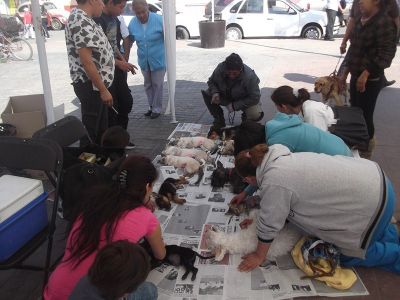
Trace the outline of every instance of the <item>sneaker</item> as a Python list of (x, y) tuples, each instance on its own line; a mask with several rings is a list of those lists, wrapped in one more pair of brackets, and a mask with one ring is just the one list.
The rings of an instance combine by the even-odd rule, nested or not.
[(152, 113), (152, 112), (153, 111), (149, 110), (143, 115), (146, 117), (150, 117)]
[(130, 142), (129, 143), (129, 144), (124, 148), (128, 150), (136, 148), (136, 145), (134, 143)]
[(159, 117), (160, 115), (160, 113), (154, 113), (152, 112), (150, 117), (151, 119), (155, 119)]

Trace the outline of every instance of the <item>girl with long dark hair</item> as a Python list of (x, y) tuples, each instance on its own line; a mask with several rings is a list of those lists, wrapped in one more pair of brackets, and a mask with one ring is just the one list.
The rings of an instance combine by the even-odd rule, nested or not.
[(148, 158), (141, 156), (128, 156), (121, 165), (117, 180), (109, 185), (94, 187), (87, 195), (87, 199), (82, 203), (81, 214), (75, 218), (67, 242), (65, 253), (62, 261), (51, 276), (44, 293), (44, 299), (48, 300), (53, 299), (61, 300), (68, 299), (74, 287), (81, 278), (86, 275), (95, 258), (98, 251), (109, 243), (120, 240), (127, 240), (135, 244), (143, 238), (148, 241), (156, 258), (163, 259), (165, 255), (165, 246), (162, 239), (160, 226), (156, 217), (149, 208), (151, 203), (150, 198), (153, 183), (157, 177), (157, 170)]

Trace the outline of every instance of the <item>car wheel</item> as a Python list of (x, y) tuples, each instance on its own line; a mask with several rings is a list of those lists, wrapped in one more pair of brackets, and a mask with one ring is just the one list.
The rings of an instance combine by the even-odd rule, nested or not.
[(61, 30), (63, 26), (63, 25), (60, 20), (56, 19), (58, 18), (53, 18), (51, 22), (51, 28), (54, 30)]
[(322, 32), (320, 28), (318, 26), (314, 25), (308, 25), (310, 26), (306, 26), (303, 30), (303, 34), (301, 35), (305, 38), (310, 39), (320, 39), (322, 36)]
[(176, 30), (176, 39), (179, 40), (186, 40), (190, 38), (189, 32), (184, 28), (182, 27), (177, 27)]
[(230, 27), (226, 29), (226, 31), (225, 36), (226, 40), (238, 40), (242, 39), (243, 36), (241, 31), (240, 28), (236, 27)]

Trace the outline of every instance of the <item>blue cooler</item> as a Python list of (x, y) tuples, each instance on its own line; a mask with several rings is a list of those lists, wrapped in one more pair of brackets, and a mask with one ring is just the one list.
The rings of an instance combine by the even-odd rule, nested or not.
[(42, 182), (38, 180), (27, 178), (8, 175), (0, 176), (0, 262), (5, 261), (20, 249), (37, 234), (47, 226), (48, 222), (46, 203), (47, 195), (44, 191)]

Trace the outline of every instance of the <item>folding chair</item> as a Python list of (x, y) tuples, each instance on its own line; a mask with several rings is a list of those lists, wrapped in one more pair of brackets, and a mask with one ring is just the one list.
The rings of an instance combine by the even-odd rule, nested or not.
[[(32, 139), (28, 140), (15, 137), (0, 137), (0, 166), (15, 169), (28, 169), (44, 171), (55, 188), (55, 195), (49, 223), (47, 227), (39, 233), (27, 243), (20, 250), (7, 260), (0, 263), (0, 270), (11, 269), (25, 269), (37, 271), (44, 271), (44, 286), (47, 282), (50, 266), (53, 244), (53, 238), (56, 227), (56, 220), (59, 197), (59, 186), (63, 160), (63, 155), (61, 147), (54, 141), (42, 139)], [(43, 244), (47, 241), (47, 245), (46, 258), (44, 267), (33, 266), (23, 264), (25, 260)]]
[(76, 117), (72, 116), (68, 116), (35, 132), (33, 136), (34, 139), (41, 138), (51, 139), (56, 142), (62, 147), (70, 146), (79, 140), (83, 138), (88, 138), (91, 143), (94, 143), (90, 138), (86, 129), (81, 121)]

